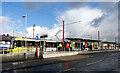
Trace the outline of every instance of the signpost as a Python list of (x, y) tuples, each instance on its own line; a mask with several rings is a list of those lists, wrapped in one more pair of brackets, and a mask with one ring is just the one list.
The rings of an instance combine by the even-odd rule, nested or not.
[[(38, 58), (38, 42), (36, 42), (36, 58)], [(39, 39), (38, 34), (37, 35), (35, 38), (37, 41)]]

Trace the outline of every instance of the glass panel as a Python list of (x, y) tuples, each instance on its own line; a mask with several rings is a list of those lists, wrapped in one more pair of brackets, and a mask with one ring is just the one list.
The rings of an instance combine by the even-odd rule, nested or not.
[(57, 47), (57, 43), (51, 42), (46, 42), (46, 47), (50, 47), (54, 48)]

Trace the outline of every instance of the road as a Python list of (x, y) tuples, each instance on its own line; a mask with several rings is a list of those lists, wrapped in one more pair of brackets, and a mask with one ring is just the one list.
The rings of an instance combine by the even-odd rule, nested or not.
[(49, 72), (50, 73), (62, 73), (67, 72), (71, 73), (70, 72), (74, 73), (72, 72), (79, 73), (94, 73), (99, 72), (103, 71), (101, 72), (117, 73), (120, 69), (119, 66), (120, 68), (119, 64), (120, 58), (118, 55), (120, 55), (120, 53), (118, 52), (110, 52), (106, 53), (92, 54), (88, 55), (91, 56), (83, 59), (80, 59), (69, 61), (55, 63), (44, 65), (37, 66), (33, 67), (26, 68), (13, 70), (7, 71), (2, 72), (5, 73), (21, 73), (25, 72), (26, 73), (26, 72), (33, 73), (38, 72), (45, 73), (43, 72), (47, 73)]

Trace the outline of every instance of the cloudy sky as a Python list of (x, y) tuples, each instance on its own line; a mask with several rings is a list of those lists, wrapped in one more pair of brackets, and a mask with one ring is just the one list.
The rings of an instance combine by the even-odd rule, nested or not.
[[(104, 41), (114, 41), (116, 36), (118, 35), (118, 3), (116, 2), (2, 2), (2, 15), (0, 16), (0, 20), (2, 20), (2, 22), (0, 22), (0, 27), (2, 28), (2, 32), (0, 32), (0, 34), (7, 34), (13, 35), (13, 29), (15, 32), (15, 36), (19, 36), (20, 37), (25, 36), (25, 19), (21, 16), (25, 14), (27, 15), (27, 37), (33, 37), (33, 24), (35, 24), (35, 34), (43, 35), (44, 34), (48, 34), (48, 38), (55, 39), (56, 39), (55, 34), (60, 30), (62, 30), (62, 22), (64, 19), (65, 23), (65, 37), (73, 37), (93, 39), (97, 39), (97, 36), (99, 30), (100, 32), (100, 39)], [(59, 38), (62, 39), (62, 33), (61, 31), (58, 35)]]

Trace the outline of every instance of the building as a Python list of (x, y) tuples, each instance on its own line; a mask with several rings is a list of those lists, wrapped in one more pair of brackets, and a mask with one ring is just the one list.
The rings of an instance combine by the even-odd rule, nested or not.
[(4, 53), (3, 50), (7, 50), (10, 46), (11, 39), (14, 38), (8, 35), (10, 34), (5, 35), (5, 34), (1, 35), (0, 36), (0, 53)]

